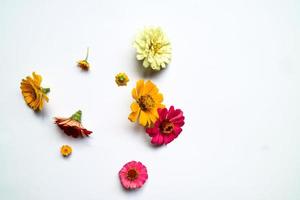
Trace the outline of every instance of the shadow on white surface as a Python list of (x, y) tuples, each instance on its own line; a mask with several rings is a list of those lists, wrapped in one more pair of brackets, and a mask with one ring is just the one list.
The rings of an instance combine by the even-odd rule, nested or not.
[(35, 115), (37, 118), (42, 118), (40, 119), (45, 120), (49, 119), (50, 115), (49, 117), (49, 113), (48, 109), (44, 109), (41, 111), (33, 111)]
[(144, 62), (136, 60), (135, 55), (136, 54), (133, 54), (133, 58), (135, 62), (133, 63), (135, 64), (134, 69), (135, 71), (140, 77), (149, 79), (154, 78), (160, 76), (162, 76), (167, 71), (170, 66), (169, 65), (164, 69), (162, 69), (159, 71), (152, 70), (151, 67), (145, 68), (144, 67), (142, 63)]
[[(127, 189), (122, 186), (121, 183), (119, 185), (120, 190), (124, 193), (129, 196), (135, 196), (139, 194), (140, 193), (142, 193), (143, 188), (144, 190), (144, 186), (146, 186), (147, 182), (147, 180), (146, 182), (141, 188), (135, 189)], [(118, 181), (117, 179), (117, 181), (120, 182), (120, 181), (119, 177), (117, 176)]]

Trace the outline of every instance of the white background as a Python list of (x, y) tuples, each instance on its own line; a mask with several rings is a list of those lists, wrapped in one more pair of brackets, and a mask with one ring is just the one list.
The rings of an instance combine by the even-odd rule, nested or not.
[[(30, 0), (26, 1), (0, 0), (0, 88), (1, 94), (0, 137), (0, 200), (70, 200), (129, 199), (151, 200), (156, 199), (172, 200), (191, 199), (214, 200), (300, 200), (300, 93), (299, 22), (300, 2), (296, 0), (209, 0), (162, 1), (158, 0), (144, 1), (54, 0), (48, 1)], [(154, 81), (164, 95), (166, 105), (172, 105), (183, 110), (186, 118), (186, 124), (181, 135), (174, 142), (160, 148), (153, 148), (148, 137), (140, 126), (129, 122), (127, 118), (132, 100), (130, 92), (137, 80), (142, 78)], [(132, 43), (137, 32), (147, 25), (161, 26), (169, 37), (173, 47), (173, 59), (167, 70), (152, 75), (143, 71), (140, 64), (135, 59), (135, 52)], [(41, 85), (50, 87), (49, 102), (39, 115), (26, 106), (19, 88), (21, 79), (34, 71), (42, 75), (44, 79)], [(142, 189), (132, 192), (123, 191), (118, 178), (118, 172), (125, 163), (132, 160), (139, 160), (147, 166), (150, 177)], [(90, 138), (76, 139), (65, 136), (53, 123), (53, 116), (69, 116), (79, 108), (83, 111), (83, 125), (94, 132)], [(85, 58), (86, 47), (90, 47), (91, 70), (86, 73), (76, 67), (76, 61)], [(126, 72), (131, 80), (128, 87), (117, 87), (113, 77), (119, 72)], [(62, 144), (70, 144), (75, 152), (67, 159), (62, 158), (59, 151)]]

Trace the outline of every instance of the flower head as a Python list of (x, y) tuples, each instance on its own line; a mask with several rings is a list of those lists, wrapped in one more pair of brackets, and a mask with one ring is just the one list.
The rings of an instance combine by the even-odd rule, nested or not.
[(144, 126), (149, 126), (153, 123), (155, 122), (158, 117), (157, 108), (161, 108), (165, 106), (162, 104), (163, 98), (163, 96), (159, 91), (155, 84), (150, 81), (144, 82), (144, 80), (139, 80), (136, 84), (136, 88), (133, 88), (132, 92), (132, 96), (135, 100), (136, 101), (131, 104), (131, 109), (132, 111), (128, 117), (129, 121), (135, 122), (138, 118), (139, 116), (139, 123)]
[(172, 105), (169, 110), (166, 108), (158, 109), (159, 119), (154, 123), (154, 127), (150, 128), (147, 128), (146, 131), (152, 139), (151, 138), (151, 143), (157, 145), (167, 144), (173, 141), (181, 133), (182, 129), (181, 127), (184, 125), (184, 119), (183, 112), (179, 109), (175, 109)]
[(67, 157), (72, 153), (72, 148), (71, 147), (67, 145), (64, 145), (62, 146), (60, 151), (62, 156)]
[(86, 57), (84, 60), (79, 60), (77, 63), (80, 68), (84, 70), (89, 70), (90, 66), (89, 61), (88, 63), (89, 49), (88, 47)]
[(75, 138), (80, 137), (88, 136), (93, 132), (84, 128), (81, 123), (81, 117), (82, 113), (80, 110), (78, 111), (70, 117), (68, 118), (60, 118), (56, 117), (55, 119), (55, 123), (69, 136), (71, 136)]
[(46, 94), (51, 90), (48, 88), (43, 88), (41, 87), (42, 77), (34, 72), (32, 74), (32, 77), (28, 76), (27, 75), (26, 79), (22, 79), (20, 89), (21, 87), (22, 94), (26, 103), (34, 110), (36, 111), (40, 111), (43, 109), (44, 101), (48, 102), (49, 100)]
[(126, 163), (119, 172), (119, 176), (122, 186), (127, 189), (136, 189), (142, 187), (148, 178), (147, 170), (145, 166), (140, 162), (135, 161), (131, 161), (131, 162)]
[(116, 82), (118, 86), (126, 86), (128, 81), (129, 81), (129, 80), (128, 76), (124, 73), (118, 73), (115, 77), (115, 82)]
[(164, 33), (160, 27), (147, 27), (149, 28), (145, 28), (142, 32), (140, 32), (136, 38), (134, 44), (135, 49), (136, 47), (137, 54), (136, 56), (137, 60), (143, 60), (143, 65), (146, 69), (150, 66), (153, 70), (159, 71), (161, 68), (165, 68), (167, 64), (169, 64), (171, 60), (171, 45), (167, 37)]

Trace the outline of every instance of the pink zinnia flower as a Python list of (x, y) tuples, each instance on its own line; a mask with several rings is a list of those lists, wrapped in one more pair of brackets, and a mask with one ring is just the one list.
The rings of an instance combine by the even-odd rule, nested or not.
[(169, 110), (166, 108), (159, 108), (158, 111), (159, 117), (152, 128), (147, 128), (146, 131), (152, 139), (151, 138), (151, 143), (157, 145), (167, 144), (173, 141), (181, 133), (182, 129), (181, 127), (184, 125), (184, 118), (182, 110), (178, 109), (174, 109), (174, 106), (171, 106)]
[(147, 170), (145, 166), (140, 162), (135, 161), (131, 161), (131, 162), (126, 163), (119, 172), (119, 176), (122, 186), (127, 189), (136, 189), (142, 187), (148, 178)]

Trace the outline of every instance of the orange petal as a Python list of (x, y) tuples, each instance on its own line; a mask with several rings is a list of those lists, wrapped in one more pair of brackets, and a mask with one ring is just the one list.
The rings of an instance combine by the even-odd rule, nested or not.
[(34, 83), (39, 86), (40, 85), (42, 81), (42, 77), (34, 72), (31, 74), (33, 75)]
[(136, 112), (140, 109), (139, 105), (135, 102), (134, 101), (131, 105), (131, 108), (132, 112)]
[(144, 88), (143, 95), (148, 94), (156, 94), (158, 92), (158, 88), (156, 86), (153, 82), (148, 80), (145, 84)]
[(163, 95), (160, 93), (157, 94), (153, 96), (154, 100), (156, 103), (157, 104), (161, 104), (161, 103), (163, 100)]
[(144, 80), (140, 79), (142, 80), (137, 81), (136, 86), (136, 91), (138, 99), (143, 93), (144, 87)]
[(148, 118), (147, 113), (146, 113), (143, 111), (141, 111), (140, 118), (139, 117), (139, 122), (142, 126), (146, 126), (148, 121)]
[(138, 99), (138, 96), (135, 88), (133, 88), (132, 91), (132, 96), (134, 99)]
[(131, 112), (128, 117), (128, 119), (132, 122), (136, 122), (139, 114), (140, 112), (139, 111), (141, 110), (136, 111), (138, 112)]
[(149, 118), (151, 122), (151, 123), (155, 123), (158, 118), (158, 114), (157, 109), (152, 109), (151, 112), (151, 114), (149, 114)]

